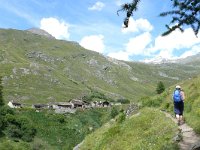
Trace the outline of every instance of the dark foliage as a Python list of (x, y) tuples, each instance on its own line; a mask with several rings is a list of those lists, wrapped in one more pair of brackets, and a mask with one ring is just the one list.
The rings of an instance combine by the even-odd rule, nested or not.
[(156, 90), (157, 94), (160, 94), (164, 92), (165, 91), (165, 87), (162, 81), (161, 81), (159, 82), (158, 82)]
[(3, 135), (2, 131), (6, 128), (7, 124), (7, 120), (6, 116), (9, 115), (13, 115), (14, 113), (14, 111), (6, 106), (2, 106), (1, 108), (0, 106), (0, 135), (2, 136)]
[[(190, 26), (193, 30), (195, 35), (197, 36), (198, 33), (200, 28), (200, 0), (171, 0), (173, 4), (173, 9), (170, 11), (165, 12), (161, 13), (160, 14), (159, 16), (163, 17), (167, 16), (171, 16), (172, 18), (172, 19), (169, 24), (170, 25), (166, 25), (167, 31), (162, 34), (162, 36), (165, 36), (178, 29), (182, 32), (184, 32), (184, 26)], [(133, 2), (124, 4), (122, 5), (120, 10), (117, 11), (117, 15), (119, 11), (125, 11), (127, 14), (125, 20), (124, 18), (124, 23), (125, 27), (128, 27), (128, 24), (130, 16), (132, 16), (134, 11), (137, 11), (138, 4), (140, 0), (133, 0)]]
[(110, 114), (111, 118), (113, 118), (119, 114), (119, 112), (116, 107), (112, 107), (112, 109)]
[[(197, 36), (198, 33), (200, 28), (200, 0), (170, 0), (173, 1), (173, 10), (166, 12), (161, 13), (160, 16), (164, 17), (167, 16), (172, 16), (172, 19), (169, 25), (166, 25), (167, 29), (167, 31), (162, 34), (164, 36), (169, 34), (175, 30), (178, 29), (182, 32), (184, 31), (183, 27), (184, 25), (189, 26), (192, 28), (196, 36)], [(172, 27), (169, 26), (170, 25), (172, 25)]]
[(127, 29), (129, 21), (130, 16), (132, 16), (134, 11), (137, 11), (138, 5), (138, 3), (141, 1), (139, 0), (133, 0), (133, 2), (131, 3), (127, 3), (122, 5), (120, 10), (117, 11), (118, 16), (120, 11), (125, 11), (126, 13), (126, 18), (124, 20), (124, 24)]
[(36, 133), (36, 129), (33, 126), (31, 122), (28, 118), (24, 117), (19, 117), (15, 118), (17, 117), (13, 115), (7, 115), (6, 120), (7, 118), (7, 123), (8, 125), (6, 129), (6, 133), (8, 136), (9, 137), (15, 140), (16, 141), (20, 139), (27, 142), (31, 142), (33, 139)]

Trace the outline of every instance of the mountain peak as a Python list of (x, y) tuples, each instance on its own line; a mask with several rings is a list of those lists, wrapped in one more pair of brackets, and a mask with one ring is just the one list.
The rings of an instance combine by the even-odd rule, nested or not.
[(51, 39), (55, 39), (55, 37), (54, 37), (46, 31), (42, 29), (36, 28), (31, 28), (26, 31), (28, 31), (35, 34), (39, 35), (44, 36)]
[(152, 59), (147, 59), (143, 61), (144, 63), (157, 64), (171, 63), (174, 62), (174, 59), (162, 58), (164, 57), (159, 56), (157, 57), (156, 57)]

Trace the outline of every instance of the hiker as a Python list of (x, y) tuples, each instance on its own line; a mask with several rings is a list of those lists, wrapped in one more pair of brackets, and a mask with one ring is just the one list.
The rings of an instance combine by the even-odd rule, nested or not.
[(175, 88), (175, 90), (173, 94), (174, 105), (174, 109), (175, 115), (178, 121), (178, 125), (180, 125), (184, 123), (183, 117), (184, 105), (184, 100), (185, 98), (184, 91), (182, 90), (180, 85), (177, 85)]

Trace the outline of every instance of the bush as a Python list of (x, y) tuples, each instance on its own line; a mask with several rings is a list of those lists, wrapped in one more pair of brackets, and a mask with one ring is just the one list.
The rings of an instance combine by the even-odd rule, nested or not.
[(15, 112), (6, 106), (2, 106), (1, 108), (0, 106), (0, 135), (2, 135), (3, 130), (6, 128), (7, 124), (7, 117), (5, 116), (10, 115), (12, 114), (13, 116), (14, 113)]
[(7, 115), (7, 119), (8, 125), (6, 131), (6, 132), (8, 136), (9, 137), (16, 140), (21, 139), (24, 141), (29, 142), (31, 142), (33, 139), (36, 133), (36, 129), (32, 126), (30, 120), (24, 117), (21, 117), (15, 118), (15, 116), (9, 115)]
[(126, 118), (126, 117), (125, 113), (121, 112), (118, 116), (116, 120), (117, 123), (122, 123)]
[(158, 95), (159, 94), (160, 94), (164, 92), (165, 91), (165, 87), (162, 81), (160, 81), (157, 85), (156, 91)]
[(2, 106), (4, 107), (0, 107), (0, 115), (5, 116), (6, 114), (10, 114), (14, 115), (15, 114), (14, 110), (6, 106)]
[(18, 126), (11, 124), (7, 127), (7, 136), (15, 140), (17, 139), (21, 139), (22, 135), (22, 133), (20, 129), (19, 127), (18, 129)]
[(110, 115), (112, 119), (113, 118), (119, 114), (118, 110), (116, 109), (118, 108), (112, 107)]

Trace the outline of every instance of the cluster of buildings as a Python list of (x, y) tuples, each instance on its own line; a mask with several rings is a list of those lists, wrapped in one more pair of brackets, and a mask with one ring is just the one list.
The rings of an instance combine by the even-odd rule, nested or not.
[[(51, 102), (47, 104), (33, 104), (32, 107), (33, 108), (37, 110), (46, 109), (51, 109), (55, 110), (56, 113), (64, 113), (66, 112), (73, 113), (75, 112), (77, 108), (93, 108), (104, 107), (108, 107), (112, 105), (107, 101), (99, 102), (97, 102), (97, 101), (89, 103), (89, 102), (84, 101), (76, 99), (74, 99), (69, 102)], [(9, 107), (12, 108), (23, 108), (27, 106), (18, 102), (10, 101), (8, 104)]]

